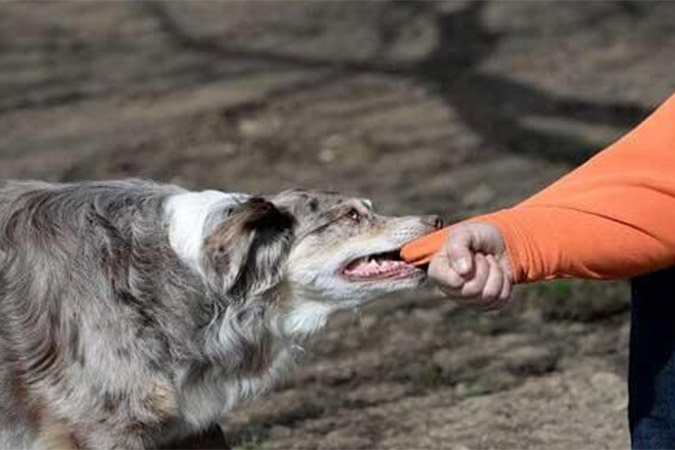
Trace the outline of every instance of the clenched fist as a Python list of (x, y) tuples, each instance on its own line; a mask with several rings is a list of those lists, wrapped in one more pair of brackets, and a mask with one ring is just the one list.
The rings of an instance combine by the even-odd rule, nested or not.
[(512, 282), (511, 268), (504, 241), (498, 229), (491, 224), (466, 222), (453, 227), (441, 251), (434, 256), (429, 265), (428, 274), (441, 290), (462, 306), (483, 310), (492, 310), (504, 306), (510, 297)]

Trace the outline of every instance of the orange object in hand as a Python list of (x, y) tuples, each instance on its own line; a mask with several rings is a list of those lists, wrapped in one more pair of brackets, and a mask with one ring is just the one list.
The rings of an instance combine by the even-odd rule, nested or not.
[(443, 245), (448, 239), (450, 227), (445, 227), (416, 240), (403, 246), (400, 253), (401, 258), (410, 264), (417, 266), (423, 266), (429, 263), (435, 254), (440, 251)]

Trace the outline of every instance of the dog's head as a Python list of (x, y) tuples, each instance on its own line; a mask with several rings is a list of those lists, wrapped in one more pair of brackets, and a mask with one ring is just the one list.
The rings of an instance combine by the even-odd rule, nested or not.
[(437, 216), (388, 217), (376, 214), (368, 200), (315, 191), (291, 190), (267, 198), (237, 196), (206, 202), (207, 208), (193, 207), (193, 211), (184, 211), (176, 217), (202, 224), (204, 233), (192, 246), (192, 234), (188, 232), (183, 240), (177, 234), (174, 244), (187, 260), (191, 260), (213, 288), (231, 298), (250, 303), (251, 299), (266, 298), (267, 302), (273, 301), (284, 321), (284, 328), (292, 333), (308, 334), (321, 327), (330, 312), (355, 307), (384, 294), (418, 286), (425, 280), (425, 272), (402, 261), (398, 250), (407, 242), (428, 233), (442, 225)]
[(335, 193), (295, 190), (284, 192), (271, 199), (279, 208), (291, 213), (296, 223), (295, 238), (288, 257), (286, 278), (290, 287), (295, 294), (305, 299), (328, 304), (335, 308), (344, 308), (356, 306), (387, 293), (418, 286), (425, 278), (425, 272), (402, 261), (398, 250), (407, 242), (439, 228), (442, 224), (438, 216), (425, 216), (389, 217), (376, 214), (369, 200), (349, 197)]

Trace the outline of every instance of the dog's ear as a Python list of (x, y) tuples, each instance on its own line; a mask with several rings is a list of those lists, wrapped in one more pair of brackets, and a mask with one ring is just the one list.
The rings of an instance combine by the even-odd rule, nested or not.
[(267, 290), (280, 281), (293, 238), (295, 221), (292, 215), (275, 207), (271, 202), (255, 197), (224, 213), (221, 220), (204, 240), (204, 256), (208, 276), (214, 287), (235, 297), (241, 297)]

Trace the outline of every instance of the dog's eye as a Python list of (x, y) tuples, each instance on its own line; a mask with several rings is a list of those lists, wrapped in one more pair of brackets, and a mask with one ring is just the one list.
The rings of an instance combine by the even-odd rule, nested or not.
[(346, 215), (348, 218), (356, 223), (360, 222), (361, 218), (361, 215), (357, 209), (353, 208), (351, 208)]

